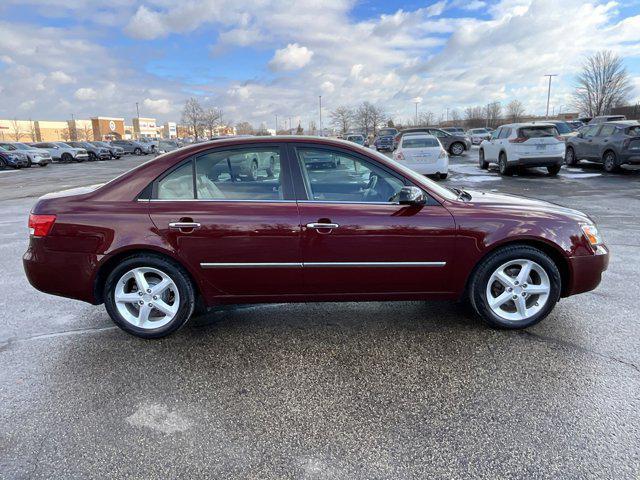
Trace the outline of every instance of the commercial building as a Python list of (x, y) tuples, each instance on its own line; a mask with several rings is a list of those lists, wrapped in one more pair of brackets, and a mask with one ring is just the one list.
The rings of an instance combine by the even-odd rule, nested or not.
[(132, 121), (134, 133), (134, 138), (158, 138), (158, 130), (155, 118), (151, 118), (135, 117)]
[(173, 122), (166, 122), (163, 126), (162, 134), (163, 138), (170, 139), (177, 138), (177, 124)]
[(100, 116), (91, 118), (91, 122), (95, 140), (112, 140), (123, 139), (125, 135), (125, 131), (124, 118), (112, 117), (105, 117)]

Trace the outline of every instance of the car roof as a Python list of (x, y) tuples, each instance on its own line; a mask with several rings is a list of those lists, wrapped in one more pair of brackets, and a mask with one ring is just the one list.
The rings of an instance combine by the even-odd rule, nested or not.
[(437, 138), (435, 136), (425, 132), (409, 132), (404, 135), (403, 136), (403, 137), (407, 136), (416, 137), (424, 137)]
[(640, 123), (636, 120), (615, 120), (617, 121), (613, 121), (603, 122), (603, 125), (613, 125), (626, 127), (631, 126), (635, 126), (640, 125)]
[(534, 126), (556, 126), (550, 121), (543, 121), (539, 122), (532, 122), (514, 123), (502, 125), (501, 124), (498, 128), (506, 127), (511, 128), (533, 127)]

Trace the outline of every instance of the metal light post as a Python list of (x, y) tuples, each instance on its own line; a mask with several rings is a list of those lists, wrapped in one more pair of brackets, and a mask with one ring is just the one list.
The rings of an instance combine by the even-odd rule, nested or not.
[(278, 130), (278, 117), (276, 113), (275, 118), (275, 133), (277, 136)]
[(322, 95), (319, 95), (319, 122), (320, 132), (320, 136), (323, 136), (322, 117)]
[(414, 122), (417, 127), (418, 124), (418, 106), (420, 102), (419, 101), (415, 101), (415, 118)]
[(546, 113), (545, 118), (548, 119), (549, 109), (550, 96), (551, 84), (552, 77), (559, 76), (556, 74), (547, 74), (543, 76), (545, 76), (549, 78), (548, 85), (548, 93), (547, 100)]

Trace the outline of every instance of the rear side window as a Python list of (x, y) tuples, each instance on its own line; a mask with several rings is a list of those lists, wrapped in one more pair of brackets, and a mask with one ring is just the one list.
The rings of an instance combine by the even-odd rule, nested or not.
[(436, 138), (424, 138), (407, 137), (403, 138), (402, 147), (405, 148), (420, 148), (439, 147), (440, 145)]
[(601, 129), (598, 135), (599, 136), (605, 136), (605, 137), (613, 135), (616, 129), (617, 128), (613, 125), (604, 125)]
[(518, 130), (518, 137), (523, 138), (534, 138), (553, 137), (558, 135), (556, 128), (552, 126), (533, 126), (529, 127), (523, 127)]
[(591, 126), (586, 129), (583, 134), (583, 136), (588, 138), (593, 137), (596, 133), (599, 127), (599, 125), (594, 125), (596, 126)]

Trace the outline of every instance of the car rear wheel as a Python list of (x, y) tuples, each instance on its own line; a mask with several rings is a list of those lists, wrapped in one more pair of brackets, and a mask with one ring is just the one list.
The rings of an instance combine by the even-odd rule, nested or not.
[(6, 161), (2, 158), (0, 158), (0, 169), (4, 169), (8, 166), (7, 165)]
[(450, 147), (450, 153), (455, 156), (459, 156), (463, 154), (465, 150), (465, 148), (463, 144), (459, 142), (454, 142)]
[(574, 149), (571, 147), (567, 147), (565, 154), (565, 164), (568, 166), (574, 166), (578, 164), (578, 161), (576, 157)]
[(257, 160), (254, 159), (251, 163), (250, 168), (248, 175), (246, 179), (249, 181), (257, 181), (258, 179), (258, 175), (259, 169)]
[(469, 289), (470, 300), (474, 309), (483, 321), (496, 328), (519, 329), (531, 326), (541, 321), (550, 313), (559, 299), (561, 291), (561, 279), (559, 271), (552, 259), (542, 251), (530, 246), (510, 246), (501, 249), (489, 255), (478, 267), (473, 275)]
[(607, 173), (613, 173), (618, 172), (620, 168), (617, 162), (617, 157), (613, 151), (610, 150), (604, 153), (603, 159), (603, 163), (604, 169)]
[(39, 163), (38, 165), (41, 167), (47, 167), (48, 165), (48, 163)]
[(488, 163), (485, 159), (484, 151), (485, 150), (481, 149), (479, 151), (479, 168), (482, 169), (487, 170), (489, 166), (489, 161)]
[(512, 174), (512, 169), (509, 167), (506, 154), (502, 151), (499, 156), (499, 162), (498, 160), (500, 174), (504, 176), (511, 176)]
[(547, 168), (548, 174), (552, 176), (556, 176), (560, 171), (561, 170), (561, 166), (559, 165), (555, 165), (551, 166), (548, 166)]
[(139, 337), (148, 339), (164, 337), (174, 332), (184, 325), (192, 315), (195, 305), (195, 295), (193, 285), (187, 274), (179, 265), (160, 256), (144, 254), (126, 258), (110, 272), (105, 283), (104, 291), (105, 307), (115, 324), (126, 332)]
[(440, 173), (439, 175), (439, 179), (443, 180), (447, 178), (448, 177), (448, 173)]

